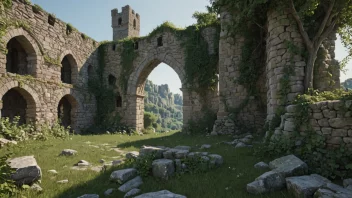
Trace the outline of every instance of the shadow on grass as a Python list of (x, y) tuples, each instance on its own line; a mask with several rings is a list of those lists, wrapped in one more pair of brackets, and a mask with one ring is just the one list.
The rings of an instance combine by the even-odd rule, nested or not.
[[(253, 150), (248, 148), (238, 149), (220, 142), (229, 141), (229, 137), (208, 137), (197, 135), (192, 136), (181, 133), (174, 133), (169, 135), (165, 134), (148, 139), (139, 139), (119, 144), (116, 147), (127, 150), (138, 150), (142, 145), (174, 147), (178, 145), (192, 146), (192, 151), (198, 151), (202, 144), (210, 144), (213, 146), (206, 152), (220, 154), (224, 159), (224, 163), (221, 167), (205, 173), (177, 175), (167, 181), (162, 181), (151, 177), (143, 178), (144, 183), (141, 187), (142, 193), (158, 191), (166, 189), (175, 193), (184, 195), (190, 198), (200, 198), (227, 197), (231, 198), (260, 197), (270, 197), (277, 198), (292, 197), (285, 191), (259, 196), (248, 194), (245, 189), (247, 183), (251, 182), (264, 171), (254, 169), (253, 165), (259, 161), (259, 158), (253, 155)], [(102, 173), (94, 179), (76, 186), (74, 186), (54, 198), (75, 198), (85, 194), (98, 194), (103, 198), (106, 190), (110, 188), (119, 188), (118, 184), (109, 182), (110, 174), (115, 170), (131, 167), (131, 164), (126, 164), (109, 169)], [(116, 191), (109, 197), (124, 197), (122, 193)]]

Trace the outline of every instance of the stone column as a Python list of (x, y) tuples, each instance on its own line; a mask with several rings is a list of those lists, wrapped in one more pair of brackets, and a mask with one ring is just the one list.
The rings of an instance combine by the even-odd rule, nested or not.
[[(289, 12), (281, 10), (282, 11), (276, 9), (268, 11), (268, 32), (266, 52), (267, 53), (266, 68), (267, 75), (266, 76), (267, 80), (266, 84), (267, 88), (267, 121), (272, 120), (278, 108), (283, 107), (288, 103), (292, 102), (298, 94), (302, 94), (304, 91), (304, 72), (306, 64), (304, 58), (300, 55), (295, 55), (292, 50), (289, 49), (289, 45), (299, 49), (303, 49), (304, 45), (301, 35), (298, 31), (296, 22), (294, 21)], [(288, 77), (289, 84), (287, 88), (288, 92), (287, 94), (283, 95), (281, 91), (283, 90), (282, 81), (285, 77)]]

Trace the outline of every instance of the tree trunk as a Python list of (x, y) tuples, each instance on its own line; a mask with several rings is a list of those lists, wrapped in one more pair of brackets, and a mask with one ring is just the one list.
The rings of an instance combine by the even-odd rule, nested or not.
[(308, 93), (309, 89), (313, 89), (313, 84), (314, 68), (315, 62), (317, 58), (317, 52), (318, 54), (319, 45), (318, 47), (314, 47), (311, 51), (310, 49), (308, 53), (308, 58), (305, 75), (304, 88), (305, 86), (305, 92)]

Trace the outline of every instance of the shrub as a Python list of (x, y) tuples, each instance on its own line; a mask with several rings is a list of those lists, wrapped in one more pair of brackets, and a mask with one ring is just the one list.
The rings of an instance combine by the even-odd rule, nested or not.
[(17, 189), (13, 180), (10, 179), (10, 177), (13, 172), (13, 171), (7, 162), (10, 156), (9, 155), (5, 155), (5, 156), (0, 157), (0, 197), (14, 197), (17, 191)]
[(144, 128), (146, 128), (146, 129), (154, 126), (152, 125), (155, 124), (156, 124), (157, 119), (158, 119), (156, 115), (152, 113), (146, 112), (144, 114)]
[(203, 133), (201, 134), (207, 133), (211, 133), (214, 124), (216, 119), (217, 119), (216, 113), (215, 113), (209, 109), (205, 109), (202, 111), (203, 117), (198, 120), (193, 120), (189, 121), (188, 126), (184, 128), (184, 131), (190, 134), (196, 134)]
[(154, 161), (155, 157), (155, 153), (151, 153), (153, 154), (145, 155), (143, 157), (139, 157), (135, 159), (132, 159), (133, 166), (137, 169), (140, 176), (145, 177), (149, 176), (151, 174), (152, 166), (152, 162)]

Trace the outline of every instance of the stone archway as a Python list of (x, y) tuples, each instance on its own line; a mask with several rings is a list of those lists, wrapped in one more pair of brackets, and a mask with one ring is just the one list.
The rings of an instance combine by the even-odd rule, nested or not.
[(13, 29), (8, 31), (6, 35), (2, 37), (3, 43), (7, 44), (6, 45), (6, 50), (8, 51), (7, 55), (0, 54), (0, 60), (6, 61), (1, 63), (0, 69), (0, 73), (11, 72), (9, 73), (14, 73), (22, 75), (28, 75), (37, 76), (37, 67), (40, 63), (42, 59), (41, 56), (41, 52), (39, 46), (34, 38), (21, 28), (17, 29)]
[[(125, 115), (125, 119), (128, 125), (134, 126), (138, 132), (144, 128), (144, 89), (147, 78), (154, 68), (156, 68), (160, 63), (164, 63), (171, 67), (178, 75), (181, 81), (182, 86), (186, 85), (185, 84), (185, 73), (181, 64), (174, 58), (170, 55), (166, 54), (151, 56), (140, 63), (131, 75), (129, 79), (128, 87), (127, 92), (127, 99), (129, 102), (127, 107), (129, 114)], [(189, 119), (188, 115), (184, 116), (184, 121)], [(186, 89), (181, 89), (185, 95)], [(185, 105), (186, 104), (184, 99), (184, 112), (185, 110)]]
[(77, 120), (77, 111), (78, 103), (76, 99), (71, 95), (67, 94), (68, 95), (63, 96), (58, 103), (57, 110), (58, 115), (57, 116), (61, 123), (61, 125), (65, 127), (66, 128), (70, 126), (73, 130), (75, 128)]
[[(28, 87), (9, 86), (9, 89), (5, 91), (0, 89), (0, 96), (1, 100), (0, 107), (0, 117), (7, 117), (12, 121), (16, 116), (20, 117), (19, 123), (22, 124), (27, 123), (32, 123), (36, 121), (36, 116), (37, 110), (36, 108), (38, 99), (35, 93), (33, 93), (31, 89), (27, 90), (25, 89)], [(11, 82), (7, 85), (15, 84)]]

